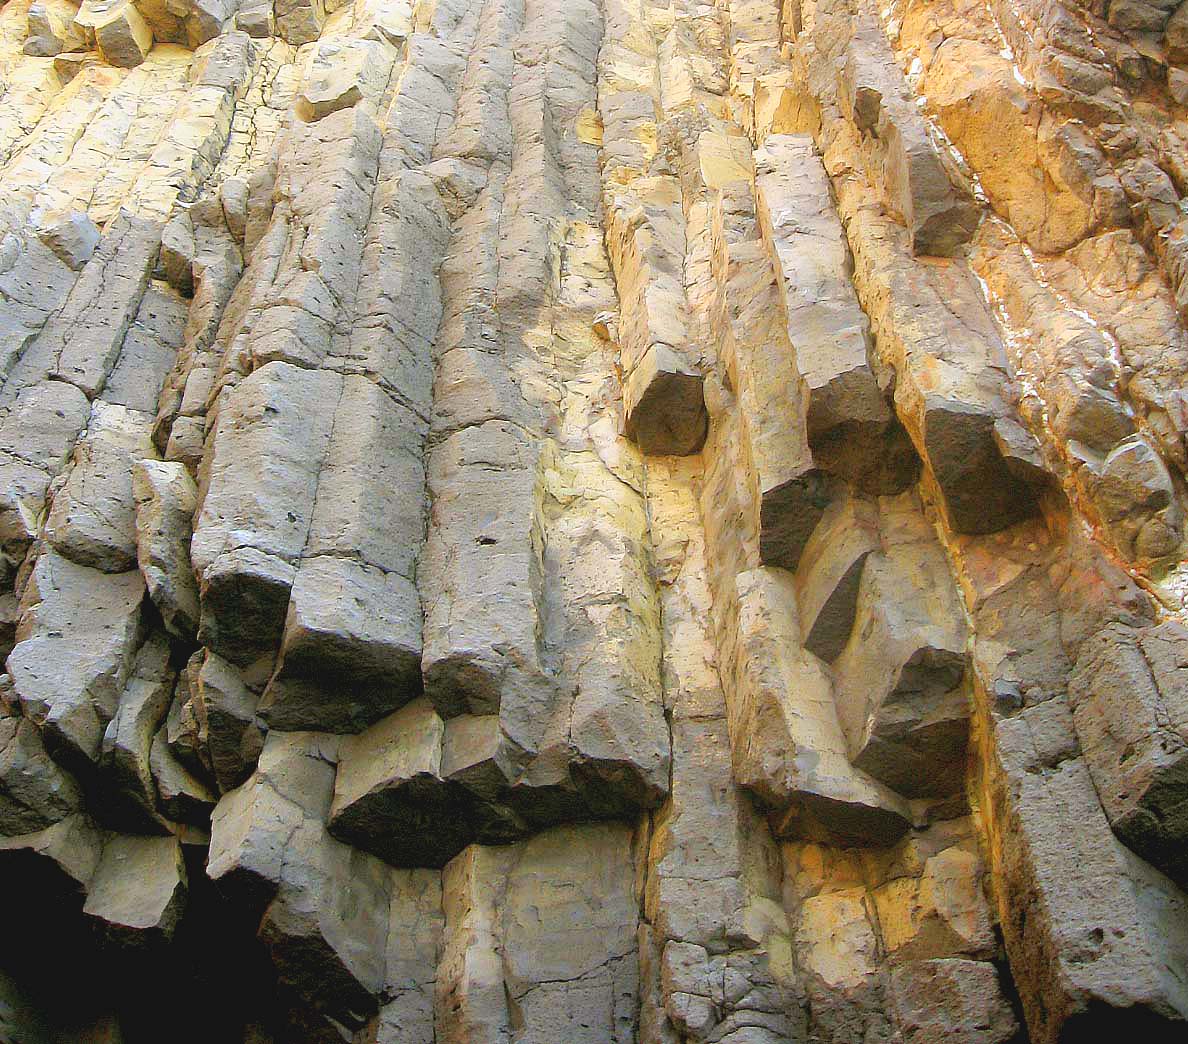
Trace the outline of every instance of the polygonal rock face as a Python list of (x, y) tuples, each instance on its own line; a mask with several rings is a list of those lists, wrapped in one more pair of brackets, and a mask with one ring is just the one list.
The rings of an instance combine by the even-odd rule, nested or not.
[(24, 714), (40, 726), (57, 756), (67, 759), (95, 760), (107, 722), (114, 715), (141, 636), (140, 610), (145, 583), (138, 572), (109, 574), (75, 564), (49, 550), (41, 554), (25, 588), (16, 645), (8, 660), (15, 695)]
[(728, 0), (8, 0), (0, 30), (0, 1038), (346, 1044), (1068, 1044), (1102, 1036), (1180, 1043), (1188, 1025), (1188, 942), (1183, 505), (1188, 471), (1188, 71), (1188, 4), (1159, 0), (1051, 4), (1036, 0)]
[(966, 630), (957, 593), (945, 569), (943, 551), (902, 500), (890, 508), (884, 505), (887, 551), (867, 558), (857, 596), (857, 612), (850, 640), (834, 664), (838, 711), (853, 763), (907, 796), (943, 795), (959, 789), (964, 767), (969, 709), (964, 688)]
[(171, 633), (181, 636), (193, 635), (197, 629), (199, 613), (198, 591), (190, 561), (189, 548), (192, 521), (197, 499), (197, 490), (190, 475), (181, 463), (139, 459), (131, 466), (132, 488), (135, 505), (137, 562), (145, 579), (149, 595)]
[(73, 778), (64, 772), (48, 757), (36, 726), (20, 715), (6, 714), (0, 710), (0, 836), (8, 837), (32, 833), (58, 822), (81, 807), (81, 793)]
[(1086, 642), (1071, 681), (1070, 700), (1086, 761), (1114, 830), (1128, 845), (1183, 886), (1188, 883), (1188, 861), (1183, 852), (1186, 830), (1182, 782), (1188, 739), (1188, 694), (1183, 675), (1187, 634), (1180, 623), (1173, 621), (1140, 631), (1110, 627)]
[(312, 121), (366, 99), (375, 104), (386, 86), (392, 57), (390, 49), (383, 43), (369, 40), (342, 42), (331, 40), (320, 44), (311, 51), (304, 85), (297, 98), (297, 111), (303, 120)]
[(111, 65), (127, 68), (135, 67), (143, 62), (153, 44), (153, 31), (132, 0), (86, 0), (75, 19), (79, 25), (93, 31), (98, 48), (106, 61)]
[(794, 589), (790, 579), (779, 570), (765, 569), (739, 575), (739, 674), (730, 705), (736, 776), (775, 808), (780, 830), (796, 836), (835, 837), (851, 844), (885, 844), (897, 839), (910, 824), (906, 803), (850, 763), (834, 703), (832, 686), (826, 667), (798, 647)]
[(186, 893), (186, 878), (179, 841), (174, 837), (153, 838), (125, 836), (113, 836), (104, 843), (102, 856), (89, 883), (84, 913), (99, 922), (102, 931), (121, 944), (137, 945), (156, 938), (170, 938), (176, 928), (184, 906)]

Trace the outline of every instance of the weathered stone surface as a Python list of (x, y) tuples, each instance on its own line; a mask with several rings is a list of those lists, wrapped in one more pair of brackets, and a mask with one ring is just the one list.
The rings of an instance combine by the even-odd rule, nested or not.
[[(1048, 1042), (1071, 1038), (1105, 1016), (1126, 1020), (1128, 1011), (1169, 1040), (1181, 1032), (1188, 1015), (1188, 1000), (1182, 988), (1184, 895), (1169, 880), (1139, 860), (1114, 839), (1084, 760), (1075, 756), (1076, 740), (1069, 710), (1049, 702), (998, 724), (997, 745), (1001, 776), (994, 784), (994, 801), (1005, 801), (1004, 786), (1013, 788), (1012, 811), (1004, 821), (1008, 834), (1000, 838), (1009, 886), (1017, 890), (1012, 908), (1001, 911), (1011, 964), (1034, 1038)], [(1096, 896), (1093, 904), (1083, 902), (1087, 893)]]
[(911, 494), (883, 505), (886, 551), (867, 558), (858, 589), (856, 619), (848, 643), (834, 663), (838, 715), (853, 764), (907, 796), (917, 797), (959, 791), (964, 770), (969, 711), (968, 695), (962, 684), (965, 669), (966, 627), (958, 593), (948, 573), (944, 553), (924, 519), (913, 508)]
[(838, 74), (842, 110), (861, 136), (862, 150), (872, 184), (883, 194), (889, 209), (908, 229), (913, 252), (919, 255), (952, 255), (967, 241), (976, 228), (981, 214), (966, 188), (955, 186), (937, 144), (914, 102), (871, 7), (863, 1), (844, 63)]
[(82, 797), (75, 780), (48, 757), (36, 726), (22, 716), (0, 711), (0, 836), (7, 837), (33, 833), (64, 819), (81, 808)]
[[(101, 233), (83, 211), (66, 212), (53, 212), (43, 217), (38, 229), (38, 237), (57, 257), (73, 271), (80, 270), (96, 249), (101, 239)], [(33, 9), (41, 5), (35, 4), (30, 9), (31, 18)]]
[(55, 493), (44, 534), (55, 550), (75, 562), (111, 573), (122, 573), (134, 567), (137, 555), (131, 468), (132, 460), (150, 451), (149, 417), (121, 406), (97, 402), (93, 409), (85, 437), (76, 444), (72, 462), (64, 486)]
[(25, 588), (16, 645), (7, 662), (16, 695), (24, 713), (39, 725), (56, 757), (94, 760), (98, 754), (105, 727), (115, 713), (141, 637), (140, 606), (144, 596), (144, 583), (138, 572), (108, 574), (76, 564), (48, 550), (40, 555)]
[(1117, 626), (1104, 630), (1084, 644), (1070, 683), (1070, 703), (1088, 768), (1113, 829), (1126, 844), (1183, 886), (1188, 880), (1183, 839), (1185, 835), (1183, 783), (1188, 705), (1183, 673), (1188, 632), (1175, 620), (1140, 631)]
[(101, 751), (101, 762), (113, 785), (120, 792), (113, 804), (126, 796), (135, 812), (124, 812), (125, 816), (138, 814), (128, 825), (142, 828), (156, 824), (157, 793), (150, 761), (154, 738), (170, 707), (176, 677), (170, 665), (168, 644), (157, 635), (148, 639), (139, 651), (115, 712), (104, 733)]
[(443, 865), (466, 845), (473, 831), (460, 793), (444, 785), (441, 766), (445, 726), (429, 701), (421, 698), (359, 736), (343, 742), (329, 822), (330, 830), (343, 841), (374, 851), (394, 865)]
[(414, 414), (397, 404), (376, 384), (359, 376), (345, 377), (326, 454), (320, 471), (304, 549), (291, 592), (276, 674), (264, 699), (265, 713), (273, 727), (358, 731), (420, 692), (421, 608), (413, 580), (422, 524), (420, 429)]
[(680, 184), (674, 177), (658, 177), (638, 180), (627, 195), (615, 200), (610, 216), (608, 241), (622, 308), (619, 330), (626, 434), (648, 454), (685, 454), (695, 452), (704, 440), (706, 423), (701, 374), (687, 354), (688, 320), (683, 277), (685, 238), (680, 206)]
[(257, 717), (258, 695), (252, 692), (234, 666), (208, 650), (198, 672), (195, 701), (205, 728), (206, 749), (212, 773), (220, 790), (226, 792), (241, 784), (256, 766), (264, 741), (264, 731)]
[(190, 551), (203, 600), (199, 637), (210, 648), (233, 662), (246, 664), (269, 651), (280, 637), (291, 588), (310, 525), (319, 469), (329, 442), (333, 413), (311, 409), (314, 403), (337, 402), (342, 382), (336, 374), (298, 368), (285, 363), (270, 363), (234, 387), (221, 408), (200, 492), (201, 500)]
[(1048, 3), (1038, 0), (720, 0), (280, 0), (8, 0), (0, 20), (0, 655), (0, 965), (34, 1001), (25, 1025), (71, 1039), (540, 1044), (906, 1044), (940, 1040), (1066, 1044), (1100, 1034), (1179, 1042), (1188, 1018), (1179, 715), (1185, 474), (1188, 464), (1188, 129), (1183, 120), (1188, 14), (1172, 0)]
[(844, 648), (853, 629), (864, 565), (869, 554), (881, 548), (877, 507), (872, 502), (856, 497), (839, 497), (826, 510), (808, 542), (796, 578), (796, 594), (802, 641), (805, 649), (827, 662), (833, 662)]
[(39, 527), (51, 479), (65, 465), (74, 437), (85, 426), (90, 410), (85, 394), (74, 386), (63, 382), (47, 382), (20, 389), (0, 425), (0, 538), (3, 542), (5, 575), (11, 577), (22, 560)]
[(998, 974), (993, 964), (954, 959), (908, 962), (891, 972), (891, 995), (905, 1041), (920, 1044), (940, 1044), (944, 1041), (995, 1044), (1013, 1039), (1019, 1024), (999, 989)]
[(872, 493), (898, 492), (913, 478), (915, 460), (884, 396), (870, 362), (870, 328), (849, 278), (851, 262), (843, 228), (831, 204), (826, 173), (809, 136), (772, 135), (755, 154), (757, 211), (766, 243), (773, 257), (805, 406), (806, 432), (817, 463)]
[(1070, 247), (1086, 235), (1120, 220), (1124, 197), (1117, 178), (1097, 169), (1097, 147), (1087, 133), (1054, 117), (1027, 86), (1015, 77), (1011, 61), (986, 44), (957, 38), (937, 51), (922, 85), (939, 116), (941, 125), (975, 170), (989, 198), (1034, 248), (1047, 254)]
[(833, 689), (827, 668), (800, 647), (794, 588), (791, 577), (775, 569), (765, 568), (738, 576), (740, 657), (737, 678), (727, 688), (736, 779), (776, 811), (777, 832), (785, 836), (836, 839), (847, 844), (887, 844), (897, 839), (911, 824), (906, 802), (851, 764), (833, 700)]
[(120, 945), (142, 945), (161, 938), (169, 939), (175, 931), (186, 901), (187, 883), (180, 842), (174, 837), (150, 837), (112, 836), (104, 842), (102, 856), (87, 887), (87, 899), (82, 911), (97, 922), (101, 930)]
[(344, 1025), (359, 1028), (378, 1007), (376, 998), (383, 981), (392, 872), (372, 856), (354, 850), (329, 836), (324, 825), (334, 786), (336, 743), (308, 733), (272, 733), (264, 746), (258, 768), (246, 784), (222, 797), (213, 815), (208, 874), (254, 904), (266, 904), (259, 932), (275, 963), (282, 981), (314, 1006)]
[(199, 615), (198, 590), (190, 560), (190, 544), (193, 517), (197, 502), (197, 490), (189, 474), (180, 463), (142, 459), (134, 462), (131, 469), (132, 490), (135, 504), (136, 558), (145, 581), (148, 594), (170, 632), (180, 637), (192, 636), (197, 630)]
[(517, 1026), (524, 1039), (542, 1041), (589, 1033), (590, 1039), (626, 1042), (635, 1039), (635, 996), (637, 988), (636, 924), (639, 916), (633, 899), (628, 830), (618, 826), (561, 827), (513, 848), (468, 847), (443, 872), (445, 922), (444, 947), (437, 983), (438, 1039), (448, 1042), (505, 1037)]
[(365, 99), (376, 105), (386, 86), (392, 58), (391, 50), (383, 43), (369, 40), (332, 40), (320, 43), (309, 52), (304, 84), (297, 96), (296, 111), (306, 121), (316, 120), (340, 109), (354, 105)]

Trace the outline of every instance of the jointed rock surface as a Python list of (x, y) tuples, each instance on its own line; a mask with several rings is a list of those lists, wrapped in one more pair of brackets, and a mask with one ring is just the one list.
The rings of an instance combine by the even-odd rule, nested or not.
[(0, 1043), (189, 1041), (216, 1044), (1059, 1044), (1188, 1040), (1188, 3), (1168, 0), (3, 0), (0, 41)]

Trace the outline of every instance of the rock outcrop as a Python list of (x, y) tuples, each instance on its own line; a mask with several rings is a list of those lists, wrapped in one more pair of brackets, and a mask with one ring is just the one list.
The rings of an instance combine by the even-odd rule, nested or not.
[(1106, 1036), (1167, 1043), (1188, 1038), (1188, 4), (1172, 0), (632, 0), (7, 0), (0, 8), (0, 712), (0, 1040), (390, 1044), (1071, 1044)]

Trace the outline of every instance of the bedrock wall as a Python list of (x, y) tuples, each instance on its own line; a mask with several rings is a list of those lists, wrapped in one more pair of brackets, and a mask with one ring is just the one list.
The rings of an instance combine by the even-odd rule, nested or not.
[(1184, 552), (1188, 391), (1188, 5), (1172, 0), (667, 0), (8, 0), (0, 9), (0, 933), (0, 1041), (352, 1042), (356, 1044), (1069, 1044), (1112, 1035), (1157, 1042), (1188, 1038), (1188, 552)]

